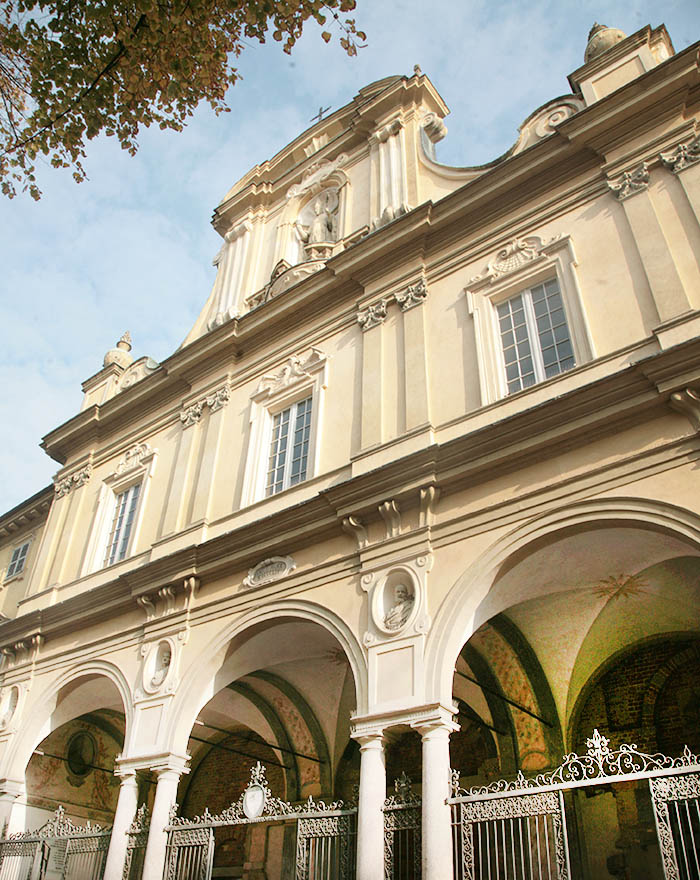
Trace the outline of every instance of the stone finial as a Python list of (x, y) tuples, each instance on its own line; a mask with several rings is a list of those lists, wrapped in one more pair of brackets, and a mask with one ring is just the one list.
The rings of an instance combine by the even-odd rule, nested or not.
[(422, 74), (422, 70), (420, 66), (421, 65), (416, 64), (413, 68), (414, 74), (416, 76), (421, 76)]
[(626, 34), (620, 30), (595, 22), (588, 36), (588, 40), (584, 56), (585, 64), (598, 57), (621, 41), (626, 38)]
[(126, 331), (121, 337), (117, 343), (115, 348), (110, 349), (105, 355), (103, 363), (104, 368), (115, 364), (125, 369), (133, 362), (133, 358), (129, 353), (132, 347), (131, 342), (131, 336), (129, 331)]

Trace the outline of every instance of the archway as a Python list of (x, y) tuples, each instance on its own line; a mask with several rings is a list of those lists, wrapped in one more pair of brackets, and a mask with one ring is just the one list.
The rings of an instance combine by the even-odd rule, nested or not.
[[(264, 765), (271, 795), (295, 806), (311, 798), (331, 802), (352, 792), (354, 768), (341, 760), (349, 750), (350, 714), (356, 703), (356, 685), (348, 656), (336, 637), (319, 622), (280, 615), (260, 620), (236, 632), (220, 650), (216, 669), (210, 669), (212, 696), (200, 706), (190, 730), (187, 748), (191, 758), (189, 775), (181, 781), (178, 796), (181, 815), (188, 820), (206, 811), (212, 815), (220, 814), (241, 796), (258, 761)], [(281, 814), (255, 824), (230, 823), (214, 829), (214, 867), (217, 876), (283, 878), (294, 868), (297, 825)]]
[[(496, 763), (483, 762), (476, 775), (462, 773), (461, 788), (472, 793), (503, 778), (503, 790), (514, 790), (518, 771), (528, 777), (557, 768), (568, 751), (583, 755), (599, 741), (612, 750), (630, 742), (651, 753), (663, 748), (672, 756), (679, 755), (683, 737), (696, 747), (697, 734), (692, 734), (700, 690), (696, 685), (700, 639), (700, 554), (690, 542), (649, 525), (604, 522), (552, 532), (522, 546), (501, 562), (491, 585), (472, 614), (477, 627), (463, 647), (455, 667), (453, 696), (488, 729), (497, 753)], [(586, 880), (605, 875), (660, 880), (663, 872), (647, 778), (569, 790), (562, 787), (572, 871)]]

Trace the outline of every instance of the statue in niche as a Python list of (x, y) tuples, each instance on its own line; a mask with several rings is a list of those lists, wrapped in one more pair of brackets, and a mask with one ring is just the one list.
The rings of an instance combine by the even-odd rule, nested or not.
[(296, 223), (296, 227), (308, 259), (327, 259), (330, 255), (333, 243), (337, 240), (337, 214), (339, 202), (337, 190), (328, 189), (318, 194), (308, 203), (300, 213)]
[(411, 613), (414, 603), (414, 598), (410, 587), (402, 583), (398, 583), (394, 589), (394, 602), (385, 614), (384, 621), (384, 625), (387, 630), (398, 631), (405, 625)]
[(171, 662), (172, 657), (170, 647), (164, 643), (160, 643), (155, 660), (155, 667), (151, 679), (150, 684), (152, 688), (157, 688), (161, 686), (167, 677)]

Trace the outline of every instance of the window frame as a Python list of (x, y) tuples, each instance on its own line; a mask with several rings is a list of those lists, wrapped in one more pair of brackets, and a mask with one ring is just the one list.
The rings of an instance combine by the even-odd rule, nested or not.
[[(313, 422), (313, 394), (298, 399), (289, 405), (270, 414), (271, 418), (270, 431), (270, 442), (268, 448), (268, 465), (265, 477), (265, 497), (271, 497), (291, 487), (307, 480), (309, 471), (309, 464), (311, 448), (311, 430)], [(292, 455), (299, 416), (299, 405), (309, 400), (310, 413), (309, 418), (306, 458), (303, 475), (292, 483), (293, 475), (292, 470), (294, 462)], [(274, 455), (276, 460), (280, 455), (281, 451), (279, 447), (273, 451), (273, 447), (276, 442), (275, 433), (275, 418), (289, 411), (289, 419), (287, 425), (286, 441), (284, 445), (285, 460), (281, 468), (282, 472), (282, 481), (273, 478), (271, 483), (271, 471), (279, 471), (279, 464), (270, 465)], [(277, 489), (273, 488), (281, 481), (281, 487)]]
[[(155, 468), (157, 450), (153, 450), (148, 444), (136, 444), (126, 452), (114, 471), (105, 477), (100, 488), (95, 519), (85, 558), (82, 575), (113, 567), (133, 556), (138, 543), (148, 491)], [(109, 547), (118, 497), (137, 484), (141, 486), (134, 513), (124, 556), (111, 562), (108, 561)]]
[[(7, 569), (2, 580), (3, 584), (15, 579), (23, 576), (27, 568), (27, 560), (29, 556), (29, 552), (34, 536), (30, 536), (19, 543), (14, 545), (10, 554), (10, 560), (8, 564)], [(21, 559), (21, 568), (12, 570), (13, 560), (16, 552), (18, 553), (18, 560)], [(21, 554), (21, 550), (26, 547), (24, 555)]]
[[(290, 489), (295, 489), (307, 482), (319, 473), (324, 396), (327, 387), (328, 359), (320, 350), (312, 348), (309, 357), (304, 361), (296, 357), (289, 358), (277, 373), (262, 377), (255, 393), (251, 395), (249, 437), (244, 481), (241, 498), (241, 507), (277, 497)], [(308, 398), (311, 398), (311, 418), (305, 479), (268, 495), (266, 491), (274, 416)]]
[(490, 267), (484, 274), (473, 279), (465, 291), (469, 312), (473, 315), (481, 401), (484, 406), (536, 388), (544, 382), (555, 381), (570, 372), (569, 370), (541, 380), (518, 391), (508, 392), (502, 342), (497, 310), (498, 305), (549, 280), (556, 280), (562, 300), (575, 361), (574, 369), (596, 357), (582, 302), (581, 292), (576, 273), (577, 261), (570, 236), (559, 236), (545, 243), (538, 237), (533, 236), (526, 239), (531, 248), (517, 265), (504, 271), (495, 271)]

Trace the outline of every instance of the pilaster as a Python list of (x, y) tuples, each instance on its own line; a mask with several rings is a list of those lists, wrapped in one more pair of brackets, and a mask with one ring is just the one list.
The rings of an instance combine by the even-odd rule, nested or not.
[(671, 250), (656, 212), (648, 190), (650, 177), (647, 162), (641, 164), (625, 172), (617, 179), (608, 183), (621, 201), (635, 240), (661, 324), (690, 310), (691, 306), (676, 266)]

